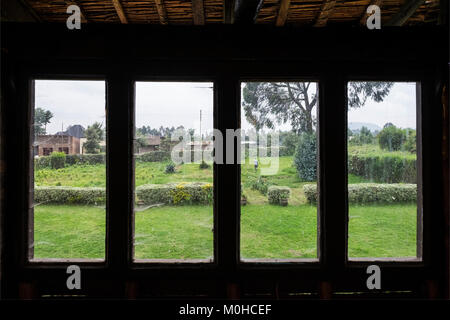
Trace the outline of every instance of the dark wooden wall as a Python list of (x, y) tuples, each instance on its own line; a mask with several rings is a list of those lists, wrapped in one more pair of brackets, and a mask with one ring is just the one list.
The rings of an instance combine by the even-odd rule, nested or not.
[[(364, 290), (365, 264), (348, 264), (345, 255), (347, 205), (346, 200), (346, 80), (365, 80), (421, 81), (424, 129), (423, 144), (424, 166), (424, 223), (425, 261), (423, 265), (403, 263), (387, 263), (383, 265), (383, 277), (386, 290), (407, 290), (403, 297), (443, 297), (448, 290), (443, 283), (449, 271), (446, 267), (445, 219), (448, 214), (443, 208), (449, 199), (442, 192), (446, 176), (441, 154), (443, 129), (442, 87), (448, 80), (448, 30), (444, 28), (386, 28), (376, 31), (349, 28), (321, 29), (274, 28), (265, 26), (160, 27), (152, 26), (83, 25), (81, 30), (68, 31), (63, 24), (2, 24), (2, 90), (5, 94), (2, 113), (6, 126), (7, 201), (2, 232), (4, 248), (2, 293), (8, 297), (38, 297), (43, 294), (66, 294), (64, 264), (30, 265), (26, 262), (27, 223), (29, 178), (22, 174), (30, 168), (28, 148), (29, 142), (30, 79), (34, 77), (104, 78), (108, 85), (108, 171), (116, 173), (108, 179), (108, 244), (106, 264), (98, 266), (90, 264), (85, 265), (83, 294), (89, 296), (112, 297), (196, 296), (211, 297), (256, 297), (263, 295), (280, 298), (290, 298), (291, 293), (309, 292), (311, 297), (340, 297), (338, 292)], [(131, 265), (128, 242), (131, 233), (132, 155), (131, 147), (133, 112), (132, 79), (210, 80), (216, 83), (215, 126), (221, 130), (238, 127), (240, 119), (239, 80), (254, 79), (317, 79), (321, 84), (320, 130), (322, 190), (320, 221), (321, 231), (321, 263), (296, 266), (244, 265), (238, 264), (239, 210), (239, 165), (215, 166), (216, 219), (217, 235), (215, 244), (217, 264), (209, 267), (168, 268)]]

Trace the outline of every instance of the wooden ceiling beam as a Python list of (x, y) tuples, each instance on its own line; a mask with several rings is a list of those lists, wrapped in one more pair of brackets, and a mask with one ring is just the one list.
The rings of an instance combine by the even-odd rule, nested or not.
[(194, 25), (203, 25), (205, 24), (205, 20), (204, 7), (203, 0), (192, 0), (192, 4), (193, 18)]
[(236, 0), (234, 12), (234, 24), (252, 24), (256, 21), (259, 11), (263, 4), (264, 0)]
[(326, 26), (328, 20), (330, 15), (331, 15), (334, 10), (337, 1), (335, 0), (324, 0), (322, 6), (321, 5), (321, 10), (314, 24), (315, 27), (321, 27)]
[(281, 0), (280, 6), (277, 18), (275, 25), (278, 26), (284, 26), (286, 22), (288, 15), (290, 4), (291, 0)]
[(155, 0), (155, 2), (157, 9), (161, 25), (167, 25), (168, 23), (167, 13), (166, 8), (164, 2), (164, 0)]
[(378, 5), (376, 6), (381, 7), (383, 0), (371, 0), (371, 1), (368, 6), (364, 8), (364, 11), (360, 19), (360, 25), (366, 25), (367, 19), (369, 15), (367, 12), (367, 8), (372, 5)]
[(126, 24), (128, 23), (128, 21), (126, 17), (125, 13), (122, 6), (120, 2), (120, 0), (112, 0), (114, 6), (117, 14), (118, 15), (121, 22), (121, 23)]
[(424, 4), (425, 0), (409, 0), (400, 8), (399, 12), (392, 17), (388, 22), (383, 25), (385, 26), (402, 26), (417, 10), (420, 6)]

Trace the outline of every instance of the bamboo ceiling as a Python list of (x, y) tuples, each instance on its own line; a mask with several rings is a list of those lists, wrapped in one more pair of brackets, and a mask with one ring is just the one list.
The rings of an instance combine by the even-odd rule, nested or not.
[[(236, 5), (233, 1), (223, 0), (142, 0), (138, 1), (124, 0), (79, 0), (73, 1), (27, 0), (20, 0), (40, 22), (65, 22), (68, 16), (66, 12), (68, 5), (75, 4), (79, 6), (81, 10), (83, 22), (92, 23), (115, 23), (180, 25), (230, 23), (226, 18), (228, 9), (232, 17)], [(418, 3), (405, 21), (400, 25), (437, 24), (439, 17), (439, 0), (425, 0), (417, 2), (416, 0), (274, 0), (258, 0), (263, 2), (259, 7), (259, 11), (255, 10), (255, 18), (254, 23), (259, 24), (287, 25), (324, 26), (332, 24), (348, 24), (361, 25), (366, 16), (365, 12), (367, 7), (372, 4), (378, 4), (381, 9), (382, 24), (389, 21), (399, 14), (410, 1)]]

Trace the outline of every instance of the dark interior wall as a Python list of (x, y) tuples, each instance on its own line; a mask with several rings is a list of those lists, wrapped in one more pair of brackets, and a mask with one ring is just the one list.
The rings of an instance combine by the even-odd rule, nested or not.
[[(431, 123), (441, 123), (441, 110), (439, 90), (448, 79), (448, 29), (433, 27), (429, 28), (385, 29), (379, 31), (357, 30), (352, 28), (332, 29), (280, 29), (256, 26), (172, 27), (106, 25), (82, 25), (82, 29), (70, 31), (62, 24), (1, 24), (2, 52), (5, 52), (2, 71), (5, 107), (2, 111), (3, 118), (7, 117), (7, 147), (8, 181), (6, 216), (2, 231), (5, 235), (5, 252), (3, 263), (6, 274), (2, 290), (9, 297), (17, 295), (18, 283), (31, 283), (37, 279), (49, 290), (56, 291), (57, 271), (66, 276), (56, 267), (43, 270), (23, 267), (24, 217), (20, 213), (26, 212), (26, 178), (21, 175), (26, 169), (26, 131), (23, 119), (27, 119), (28, 98), (27, 77), (35, 75), (104, 76), (115, 91), (109, 92), (111, 119), (122, 119), (130, 117), (126, 107), (131, 105), (127, 81), (133, 77), (148, 76), (158, 79), (171, 78), (183, 79), (204, 78), (213, 79), (220, 85), (218, 123), (220, 128), (237, 126), (239, 104), (235, 100), (237, 90), (232, 84), (241, 79), (307, 77), (319, 79), (330, 94), (323, 102), (328, 114), (323, 119), (328, 121), (329, 129), (323, 128), (325, 135), (345, 125), (334, 119), (345, 112), (344, 90), (345, 80), (376, 77), (387, 80), (412, 79), (427, 79), (428, 104), (427, 119), (429, 161), (426, 167), (430, 169), (427, 179), (429, 197), (437, 201), (429, 208), (433, 215), (429, 224), (433, 229), (432, 240), (439, 245), (432, 249), (432, 266), (424, 271), (404, 273), (393, 267), (384, 279), (397, 280), (397, 290), (410, 279), (441, 281), (445, 272), (444, 268), (443, 201), (449, 201), (440, 194), (443, 177), (440, 154), (442, 127)], [(303, 271), (293, 270), (236, 270), (228, 260), (218, 272), (198, 270), (193, 273), (182, 271), (152, 271), (152, 276), (144, 270), (127, 270), (120, 260), (126, 256), (120, 243), (128, 235), (116, 232), (110, 239), (119, 246), (119, 253), (113, 252), (113, 263), (105, 270), (86, 271), (86, 278), (91, 280), (95, 291), (103, 295), (121, 296), (127, 281), (139, 281), (149, 295), (178, 289), (191, 296), (195, 290), (214, 292), (209, 287), (223, 288), (223, 283), (245, 283), (249, 292), (268, 289), (279, 283), (288, 290), (297, 290), (302, 285), (316, 291), (317, 281), (336, 280), (336, 286), (343, 288), (360, 289), (353, 284), (362, 273), (360, 269), (341, 271), (345, 278), (340, 284), (330, 265), (323, 268)], [(345, 205), (342, 199), (332, 193), (334, 187), (344, 193), (344, 187), (331, 181), (335, 178), (343, 180), (345, 163), (328, 165), (324, 164), (341, 172), (339, 176), (329, 174), (329, 200)], [(328, 151), (329, 162), (335, 161), (335, 154), (345, 157), (344, 141), (338, 141), (335, 147), (328, 143), (324, 148)], [(224, 228), (226, 252), (224, 258), (233, 257), (233, 238), (228, 234), (233, 221), (229, 220)], [(122, 154), (127, 147), (129, 137), (121, 131), (113, 137)], [(236, 169), (228, 167), (218, 173), (218, 178), (232, 177)], [(118, 168), (128, 168), (127, 157), (110, 164)], [(331, 261), (341, 267), (342, 257), (330, 252)], [(223, 211), (237, 212), (230, 204), (223, 204)], [(123, 211), (122, 216), (112, 224), (114, 228), (123, 224)], [(112, 211), (119, 207), (127, 211), (127, 204), (118, 203), (118, 207), (111, 206)], [(226, 201), (225, 193), (219, 190), (219, 200)], [(129, 178), (125, 173), (123, 180), (126, 186)], [(331, 238), (324, 245), (333, 247)], [(230, 193), (238, 187), (231, 185)], [(109, 122), (113, 129), (118, 124)]]

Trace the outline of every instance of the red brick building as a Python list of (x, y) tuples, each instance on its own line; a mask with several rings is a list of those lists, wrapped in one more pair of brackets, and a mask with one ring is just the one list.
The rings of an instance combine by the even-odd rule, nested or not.
[(79, 138), (67, 135), (38, 135), (34, 143), (34, 154), (40, 156), (46, 156), (50, 155), (53, 151), (60, 152), (64, 152), (67, 154), (80, 154), (80, 140)]

